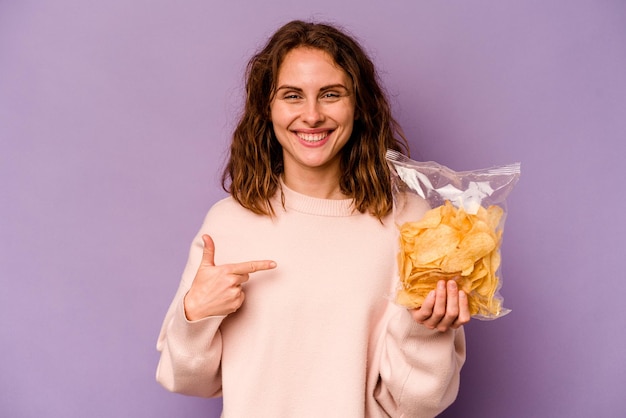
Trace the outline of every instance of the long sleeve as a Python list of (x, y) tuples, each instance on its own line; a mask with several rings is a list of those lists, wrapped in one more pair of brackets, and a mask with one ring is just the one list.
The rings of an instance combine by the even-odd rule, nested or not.
[(222, 338), (219, 328), (224, 316), (211, 317), (196, 321), (188, 321), (184, 312), (183, 299), (190, 287), (201, 259), (203, 245), (200, 232), (192, 244), (188, 261), (178, 290), (164, 320), (157, 344), (157, 349), (161, 354), (156, 374), (157, 381), (170, 391), (196, 396), (207, 397), (219, 396), (221, 392), (221, 364)]
[[(407, 312), (389, 301), (387, 296), (395, 278), (397, 231), (393, 224), (354, 210), (352, 200), (317, 199), (291, 191), (283, 185), (284, 206), (278, 193), (273, 203), (276, 210), (275, 217), (260, 216), (245, 209), (230, 197), (213, 205), (193, 245), (180, 287), (165, 320), (158, 345), (161, 355), (157, 378), (167, 389), (198, 396), (223, 396), (223, 415), (228, 418), (325, 417), (358, 418), (415, 418), (431, 416), (445, 408), (455, 398), (464, 351), (463, 331), (443, 333), (430, 331), (416, 324)], [(202, 255), (201, 233), (209, 233), (216, 245), (215, 264), (268, 259), (276, 261), (276, 269), (256, 272), (244, 286), (245, 302), (235, 314), (192, 322), (186, 321), (183, 308), (183, 299), (197, 271)]]
[(392, 417), (419, 418), (436, 416), (451, 404), (457, 396), (460, 378), (460, 370), (465, 360), (465, 341), (463, 328), (442, 333), (436, 330), (430, 330), (414, 322), (407, 310), (393, 305), (379, 344), (379, 371), (380, 375), (374, 396), (387, 415)]

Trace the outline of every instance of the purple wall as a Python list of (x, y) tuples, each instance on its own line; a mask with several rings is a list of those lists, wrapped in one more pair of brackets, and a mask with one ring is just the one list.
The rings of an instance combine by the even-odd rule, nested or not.
[(314, 17), (341, 22), (362, 40), (378, 63), (398, 117), (412, 141), (415, 158), (435, 160), (459, 171), (521, 160), (523, 176), (511, 195), (504, 247), (504, 297), (512, 314), (494, 322), (473, 322), (467, 327), (469, 356), (458, 401), (444, 417), (613, 417), (626, 415), (625, 309), (626, 207), (623, 188), (626, 147), (626, 4), (620, 0), (448, 1), (404, 0), (395, 2), (318, 0), (313, 7), (290, 0), (213, 2), (203, 1), (106, 0), (0, 1), (0, 417), (219, 417), (220, 402), (170, 394), (155, 383), (156, 339), (165, 310), (177, 286), (191, 239), (211, 203), (222, 196), (217, 179), (240, 101), (242, 73), (248, 57), (278, 25), (290, 19)]

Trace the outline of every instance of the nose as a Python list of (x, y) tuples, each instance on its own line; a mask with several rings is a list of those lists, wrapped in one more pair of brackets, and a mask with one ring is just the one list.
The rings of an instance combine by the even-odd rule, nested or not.
[(302, 120), (311, 126), (315, 126), (322, 122), (324, 118), (323, 113), (318, 100), (312, 99), (314, 100), (307, 100), (304, 106), (302, 114)]

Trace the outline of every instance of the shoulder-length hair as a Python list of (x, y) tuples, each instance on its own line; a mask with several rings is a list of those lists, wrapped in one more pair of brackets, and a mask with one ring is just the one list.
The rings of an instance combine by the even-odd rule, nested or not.
[(251, 58), (246, 69), (246, 97), (244, 111), (234, 132), (228, 161), (222, 176), (222, 188), (244, 207), (258, 214), (273, 215), (274, 211), (270, 201), (278, 190), (283, 169), (283, 157), (282, 148), (275, 136), (271, 122), (270, 105), (273, 100), (280, 66), (288, 52), (298, 47), (316, 48), (328, 53), (339, 67), (345, 71), (351, 79), (354, 91), (356, 119), (351, 137), (341, 152), (341, 168), (340, 187), (342, 192), (353, 199), (355, 208), (362, 213), (368, 212), (379, 219), (390, 213), (393, 205), (389, 169), (385, 157), (386, 149), (392, 149), (409, 154), (408, 145), (400, 127), (391, 115), (390, 105), (380, 84), (374, 65), (357, 41), (337, 28), (328, 24), (304, 22), (296, 20), (283, 25), (269, 40), (263, 49)]

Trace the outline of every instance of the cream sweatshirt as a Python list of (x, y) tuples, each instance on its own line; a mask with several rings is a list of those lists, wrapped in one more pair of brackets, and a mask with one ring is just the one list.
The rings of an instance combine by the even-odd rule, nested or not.
[[(282, 185), (285, 206), (281, 206), (280, 195), (273, 200), (276, 217), (255, 215), (229, 197), (212, 206), (193, 242), (179, 288), (166, 315), (157, 345), (161, 355), (157, 370), (157, 380), (169, 390), (190, 395), (208, 397), (223, 396), (223, 418), (328, 418), (433, 417), (452, 403), (458, 392), (460, 370), (465, 359), (464, 330), (441, 332), (430, 330), (414, 322), (408, 312), (391, 301), (396, 282), (397, 230), (390, 215), (382, 222), (370, 215), (353, 210), (352, 201), (317, 199), (300, 194)], [(246, 298), (241, 308), (232, 315), (188, 321), (184, 315), (183, 298), (191, 285), (202, 256), (202, 234), (209, 234), (214, 239), (216, 264), (262, 259), (277, 261), (276, 269), (253, 273), (244, 287)]]

